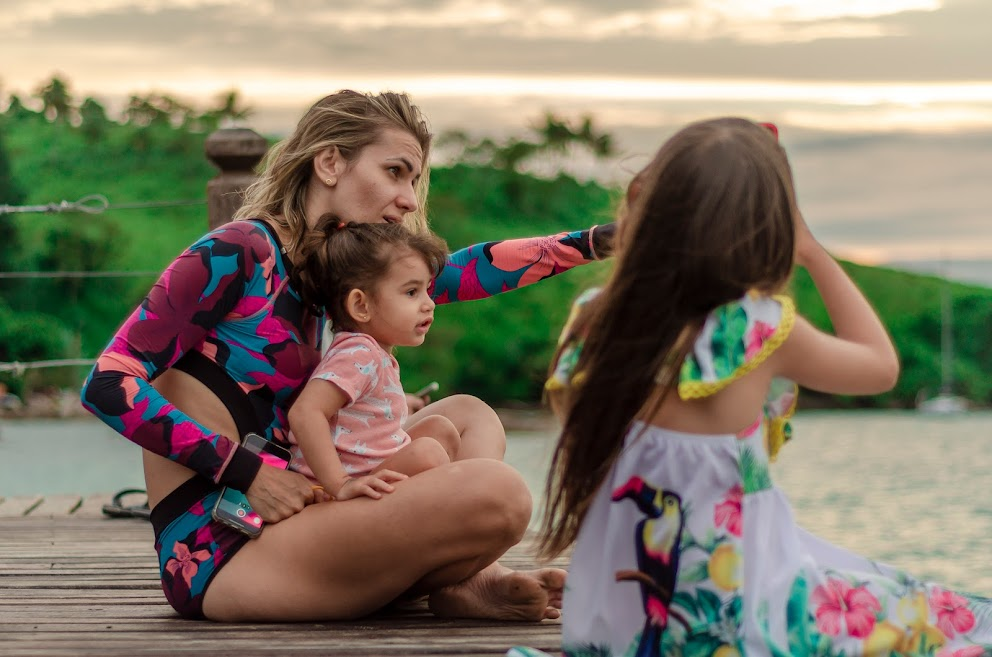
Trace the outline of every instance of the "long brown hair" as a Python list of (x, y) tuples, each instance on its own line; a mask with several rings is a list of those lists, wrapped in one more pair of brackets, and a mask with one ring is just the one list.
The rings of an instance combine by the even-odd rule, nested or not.
[(790, 167), (784, 152), (768, 129), (743, 119), (723, 118), (691, 124), (668, 140), (636, 180), (638, 190), (622, 218), (615, 269), (599, 296), (586, 305), (559, 349), (559, 354), (572, 343), (582, 345), (571, 383), (562, 393), (551, 393), (551, 404), (563, 414), (563, 429), (554, 453), (547, 485), (547, 502), (541, 551), (546, 556), (556, 556), (573, 543), (592, 498), (618, 457), (630, 424), (658, 389), (658, 405), (677, 383), (680, 366), (710, 311), (753, 290), (771, 291), (780, 288), (791, 273), (794, 256), (795, 195)]
[(442, 239), (431, 233), (413, 233), (404, 224), (341, 222), (333, 214), (324, 214), (305, 236), (299, 248), (301, 265), (294, 270), (294, 283), (306, 304), (325, 309), (337, 329), (355, 330), (355, 322), (346, 311), (345, 302), (351, 290), (356, 289), (371, 293), (397, 256), (410, 252), (420, 256), (427, 265), (432, 277), (436, 277), (445, 264), (447, 256), (447, 247)]
[(410, 134), (417, 140), (423, 155), (421, 176), (415, 187), (419, 207), (407, 222), (413, 232), (427, 232), (426, 205), (429, 182), (429, 155), (432, 136), (424, 117), (406, 94), (389, 92), (377, 94), (365, 94), (349, 90), (343, 90), (327, 96), (316, 102), (304, 115), (291, 135), (271, 148), (265, 158), (259, 179), (247, 189), (244, 203), (235, 215), (236, 219), (263, 218), (281, 227), (291, 236), (286, 248), (294, 254), (308, 228), (305, 207), (308, 184), (313, 174), (313, 159), (327, 148), (336, 147), (346, 160), (351, 161), (358, 157), (364, 148), (376, 142), (386, 129), (400, 129)]

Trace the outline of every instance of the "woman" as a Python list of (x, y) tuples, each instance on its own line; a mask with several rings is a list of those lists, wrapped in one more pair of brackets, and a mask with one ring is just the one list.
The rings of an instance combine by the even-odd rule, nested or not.
[[(298, 245), (319, 217), (328, 212), (343, 221), (406, 223), (413, 231), (424, 231), (430, 135), (418, 109), (402, 94), (365, 95), (345, 90), (320, 100), (305, 114), (293, 134), (269, 153), (261, 179), (250, 189), (238, 219), (206, 235), (179, 256), (113, 338), (87, 380), (82, 395), (85, 406), (144, 450), (145, 476), (165, 595), (180, 614), (192, 618), (281, 621), (347, 619), (370, 613), (401, 597), (429, 594), (430, 609), (442, 616), (541, 620), (558, 617), (564, 573), (556, 568), (513, 573), (495, 560), (521, 539), (531, 515), (531, 497), (520, 475), (501, 462), (506, 437), (493, 410), (473, 397), (453, 396), (423, 408), (409, 417), (410, 425), (429, 415), (445, 415), (461, 433), (456, 461), (397, 484), (391, 495), (344, 504), (327, 503), (303, 475), (262, 464), (259, 456), (239, 446), (238, 420), (230, 409), (244, 398), (267, 438), (286, 444), (288, 407), (319, 360), (318, 341), (325, 325), (320, 309), (306, 306), (298, 292), (310, 273), (297, 267)], [(612, 225), (548, 238), (487, 243), (453, 254), (433, 285), (437, 302), (482, 298), (604, 255), (612, 237)], [(210, 513), (222, 485), (243, 491), (267, 526), (256, 541), (211, 519)], [(227, 405), (217, 396), (229, 377), (238, 385)], [(536, 249), (542, 255), (534, 262), (521, 259)]]

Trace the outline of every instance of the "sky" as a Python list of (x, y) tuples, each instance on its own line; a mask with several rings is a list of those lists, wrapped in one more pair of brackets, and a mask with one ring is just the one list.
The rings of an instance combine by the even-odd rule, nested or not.
[(777, 123), (794, 167), (803, 211), (817, 236), (836, 253), (868, 263), (916, 260), (961, 262), (992, 259), (992, 2), (985, 0), (257, 0), (4, 0), (0, 9), (0, 99), (14, 92), (27, 98), (54, 74), (66, 77), (77, 100), (92, 95), (114, 109), (131, 93), (165, 92), (204, 107), (225, 90), (237, 89), (254, 112), (248, 124), (265, 134), (286, 134), (313, 100), (339, 88), (408, 91), (427, 114), (436, 134), (457, 128), (476, 136), (521, 135), (548, 110), (572, 121), (591, 114), (597, 127), (617, 137), (619, 157), (602, 163), (581, 152), (570, 155), (568, 169), (577, 175), (622, 183), (681, 125), (699, 119), (731, 114)]

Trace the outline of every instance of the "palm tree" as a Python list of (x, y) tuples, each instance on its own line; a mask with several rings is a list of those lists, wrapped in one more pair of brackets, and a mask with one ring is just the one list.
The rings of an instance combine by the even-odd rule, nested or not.
[(81, 121), (80, 128), (88, 142), (96, 142), (104, 135), (108, 122), (105, 108), (97, 101), (91, 97), (87, 97), (83, 102), (79, 109), (79, 113)]
[(67, 83), (57, 76), (54, 76), (49, 83), (38, 90), (35, 95), (43, 102), (43, 113), (49, 121), (69, 121), (73, 110), (71, 94), (69, 92)]
[(223, 124), (234, 124), (245, 120), (253, 113), (253, 109), (241, 104), (240, 93), (236, 88), (218, 95), (218, 106), (210, 109), (194, 118), (205, 130), (211, 130)]

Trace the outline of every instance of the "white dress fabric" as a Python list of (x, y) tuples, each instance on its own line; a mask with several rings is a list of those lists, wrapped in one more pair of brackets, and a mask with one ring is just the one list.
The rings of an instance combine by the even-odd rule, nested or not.
[[(562, 605), (562, 644), (564, 654), (572, 656), (620, 656), (749, 657), (895, 655), (938, 657), (978, 657), (992, 654), (992, 600), (945, 589), (827, 543), (798, 527), (785, 494), (772, 483), (767, 463), (789, 434), (787, 420), (795, 401), (795, 385), (776, 380), (762, 419), (738, 435), (693, 435), (637, 423), (630, 429), (622, 452), (589, 509), (574, 548)], [(712, 314), (681, 371), (679, 393), (684, 398), (706, 396), (743, 377), (779, 346), (791, 329), (794, 310), (786, 297), (747, 297)], [(545, 654), (529, 648), (514, 648), (507, 654), (519, 657)], [(572, 372), (559, 371), (559, 386)]]

